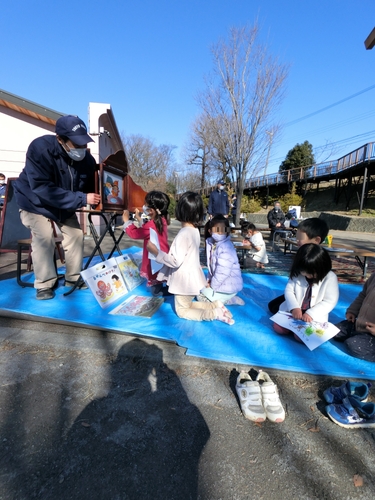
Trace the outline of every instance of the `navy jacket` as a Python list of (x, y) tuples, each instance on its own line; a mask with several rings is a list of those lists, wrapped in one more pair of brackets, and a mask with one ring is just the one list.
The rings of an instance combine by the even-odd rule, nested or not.
[(274, 208), (268, 212), (267, 216), (269, 227), (272, 229), (276, 228), (276, 224), (280, 222), (283, 227), (285, 220), (285, 216), (282, 210), (276, 211)]
[(72, 160), (58, 142), (56, 136), (46, 135), (32, 141), (26, 154), (26, 164), (14, 186), (16, 201), (20, 208), (32, 213), (40, 214), (57, 222), (63, 222), (78, 209), (87, 205), (87, 197), (85, 193), (95, 192), (95, 172), (98, 167), (92, 155), (88, 152), (83, 160), (79, 162)]
[(229, 201), (227, 192), (225, 190), (221, 190), (215, 189), (210, 195), (208, 209), (208, 213), (211, 215), (219, 214), (226, 215), (229, 213)]

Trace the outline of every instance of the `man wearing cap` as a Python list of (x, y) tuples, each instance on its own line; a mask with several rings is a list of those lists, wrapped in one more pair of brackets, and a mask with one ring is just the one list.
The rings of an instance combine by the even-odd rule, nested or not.
[(55, 295), (54, 290), (57, 279), (57, 275), (54, 260), (55, 244), (51, 220), (55, 222), (62, 232), (66, 263), (65, 286), (73, 286), (79, 277), (82, 268), (83, 252), (83, 235), (75, 211), (88, 205), (98, 205), (101, 196), (95, 193), (95, 173), (97, 166), (94, 158), (87, 150), (87, 143), (93, 141), (88, 134), (84, 122), (76, 116), (68, 115), (57, 119), (55, 130), (56, 135), (45, 135), (32, 141), (27, 151), (25, 166), (15, 184), (15, 197), (20, 209), (21, 222), (32, 232), (32, 255), (35, 278), (36, 298), (40, 300), (52, 299)]
[(213, 217), (217, 214), (221, 214), (227, 217), (229, 213), (229, 201), (228, 196), (225, 190), (225, 183), (223, 179), (220, 179), (217, 184), (217, 188), (211, 192), (209, 200), (208, 210), (208, 214)]

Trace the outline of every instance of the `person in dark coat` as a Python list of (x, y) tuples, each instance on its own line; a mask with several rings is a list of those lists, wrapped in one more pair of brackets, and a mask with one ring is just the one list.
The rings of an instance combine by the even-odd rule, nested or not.
[(57, 274), (54, 261), (55, 242), (51, 221), (55, 222), (62, 233), (66, 264), (65, 281), (66, 286), (73, 286), (80, 276), (83, 257), (83, 234), (75, 212), (86, 205), (96, 206), (101, 200), (100, 195), (95, 193), (95, 173), (98, 168), (94, 158), (87, 150), (87, 143), (93, 141), (87, 133), (86, 124), (76, 116), (68, 115), (57, 119), (55, 130), (56, 135), (45, 135), (32, 141), (26, 153), (26, 164), (15, 184), (15, 197), (20, 210), (20, 217), (23, 225), (30, 229), (32, 236), (32, 255), (35, 278), (36, 298), (40, 300), (52, 299), (55, 295), (54, 290), (57, 279)]
[(268, 212), (267, 216), (269, 227), (271, 230), (272, 237), (274, 232), (277, 229), (284, 229), (285, 215), (282, 210), (280, 204), (280, 202), (276, 201), (275, 200), (273, 209), (272, 209)]
[(229, 202), (228, 195), (225, 190), (225, 181), (222, 179), (217, 182), (217, 188), (211, 192), (209, 200), (208, 209), (208, 213), (211, 219), (213, 216), (221, 214), (228, 218), (229, 210)]

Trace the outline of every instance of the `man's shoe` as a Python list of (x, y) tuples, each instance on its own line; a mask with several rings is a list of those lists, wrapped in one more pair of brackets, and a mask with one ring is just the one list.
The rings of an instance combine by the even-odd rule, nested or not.
[[(84, 281), (81, 281), (79, 285), (75, 288), (77, 289), (84, 290), (88, 289), (88, 287)], [(72, 287), (76, 284), (76, 282), (66, 281), (65, 281), (64, 285), (71, 288)]]
[(44, 288), (40, 289), (37, 289), (36, 295), (36, 299), (41, 300), (47, 300), (52, 299), (55, 297), (55, 293), (52, 288)]
[(359, 382), (347, 381), (338, 387), (331, 387), (327, 389), (323, 392), (323, 396), (327, 403), (333, 404), (337, 404), (342, 403), (343, 399), (349, 396), (353, 396), (357, 398), (363, 402), (367, 401), (369, 393), (369, 385)]

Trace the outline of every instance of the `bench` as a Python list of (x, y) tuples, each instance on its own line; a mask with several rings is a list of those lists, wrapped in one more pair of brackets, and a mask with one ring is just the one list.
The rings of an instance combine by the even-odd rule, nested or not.
[[(362, 277), (365, 278), (367, 274), (367, 268), (368, 264), (367, 259), (370, 257), (375, 257), (375, 252), (363, 249), (352, 247), (347, 245), (333, 246), (329, 247), (327, 244), (322, 244), (322, 247), (326, 249), (329, 253), (335, 256), (353, 256), (358, 264), (362, 271)], [(284, 256), (289, 249), (289, 253), (291, 253), (294, 245), (298, 249), (296, 239), (292, 238), (282, 238), (284, 245)]]

